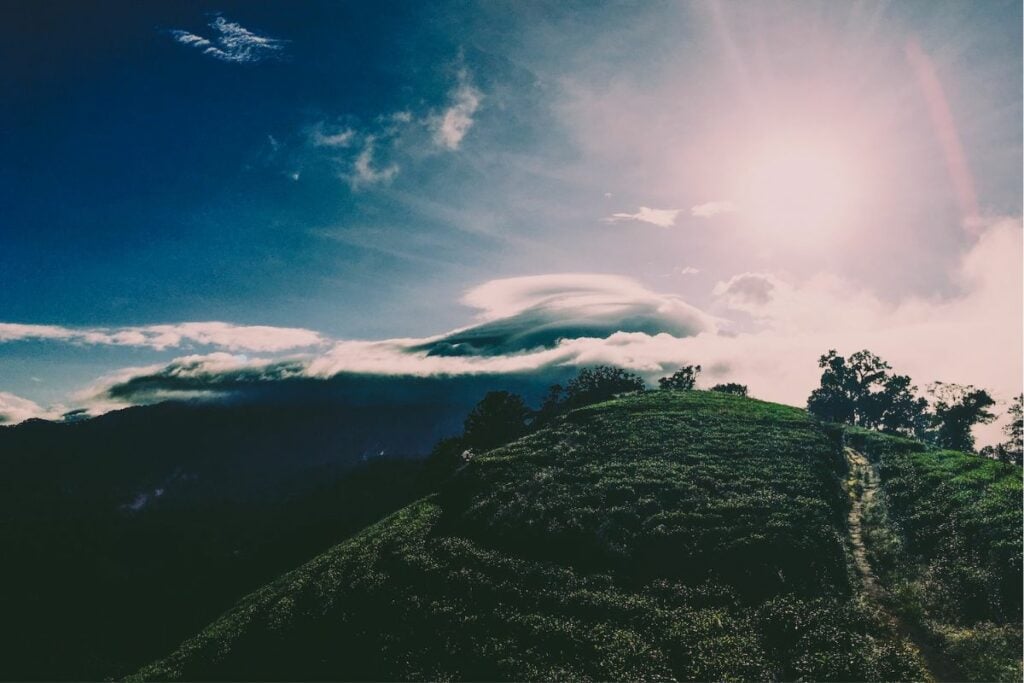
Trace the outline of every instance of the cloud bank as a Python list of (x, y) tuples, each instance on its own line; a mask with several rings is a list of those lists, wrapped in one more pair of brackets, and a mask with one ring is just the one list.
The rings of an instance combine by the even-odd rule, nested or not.
[[(1021, 391), (1021, 226), (1019, 220), (1001, 220), (988, 227), (951, 276), (961, 291), (949, 299), (913, 299), (892, 303), (834, 276), (820, 275), (800, 282), (773, 273), (743, 273), (716, 284), (710, 313), (692, 306), (676, 295), (655, 292), (628, 278), (601, 274), (573, 273), (494, 280), (468, 291), (461, 301), (478, 312), (473, 324), (433, 337), (366, 341), (328, 341), (310, 331), (244, 327), (221, 329), (220, 346), (273, 352), (321, 342), (319, 350), (291, 356), (251, 358), (222, 351), (185, 356), (166, 364), (129, 369), (103, 379), (76, 397), (76, 403), (94, 412), (171, 398), (242, 397), (369, 376), (399, 397), (415, 378), (430, 379), (437, 387), (469, 377), (532, 377), (537, 383), (567, 376), (583, 365), (613, 364), (638, 373), (650, 382), (684, 364), (699, 363), (705, 368), (702, 383), (742, 382), (759, 398), (802, 406), (818, 379), (817, 357), (832, 347), (845, 354), (867, 347), (922, 386), (934, 380), (969, 383), (988, 388), (1004, 402)], [(165, 337), (146, 327), (137, 342), (166, 347), (185, 339), (214, 339), (185, 331), (188, 326), (155, 326), (175, 329)], [(9, 421), (38, 411), (39, 406), (18, 403), (7, 395)], [(997, 425), (980, 434), (982, 441), (998, 441)], [(125, 331), (91, 332), (110, 339)], [(244, 330), (275, 330), (257, 336)], [(0, 334), (12, 335), (9, 325)]]
[(188, 322), (175, 324), (112, 328), (71, 328), (59, 326), (0, 323), (0, 343), (19, 341), (59, 341), (76, 344), (141, 347), (162, 350), (190, 345), (212, 346), (232, 351), (275, 352), (321, 345), (326, 341), (319, 333), (307, 329), (264, 326), (241, 326), (223, 322)]

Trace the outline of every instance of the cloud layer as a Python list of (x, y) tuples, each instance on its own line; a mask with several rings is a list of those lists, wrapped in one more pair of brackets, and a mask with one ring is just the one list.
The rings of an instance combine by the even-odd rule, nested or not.
[(321, 345), (326, 341), (320, 334), (307, 329), (264, 326), (242, 326), (221, 322), (188, 322), (175, 324), (112, 328), (71, 328), (59, 326), (0, 323), (0, 343), (19, 341), (59, 341), (79, 344), (142, 347), (158, 350), (192, 345), (217, 347), (231, 351), (275, 352)]
[[(478, 311), (475, 323), (435, 337), (370, 341), (329, 341), (309, 330), (227, 326), (221, 323), (82, 331), (32, 326), (0, 326), (0, 338), (72, 339), (88, 343), (127, 343), (165, 349), (188, 342), (270, 353), (320, 344), (322, 350), (288, 357), (250, 358), (221, 351), (182, 357), (168, 364), (128, 369), (105, 378), (76, 397), (76, 404), (97, 412), (125, 405), (175, 398), (242, 396), (355, 377), (399, 380), (405, 393), (409, 378), (532, 377), (538, 382), (563, 376), (586, 364), (613, 364), (642, 374), (649, 382), (683, 364), (698, 363), (704, 367), (703, 383), (742, 382), (758, 397), (801, 406), (818, 379), (817, 357), (832, 347), (846, 354), (865, 347), (879, 354), (922, 386), (936, 379), (988, 387), (1002, 401), (1021, 391), (1021, 228), (1019, 220), (1001, 220), (988, 227), (952, 275), (961, 293), (948, 299), (886, 301), (835, 276), (821, 275), (800, 282), (772, 273), (744, 273), (718, 283), (713, 290), (715, 315), (697, 309), (677, 296), (654, 292), (630, 279), (613, 275), (574, 273), (493, 280), (467, 292), (462, 302)], [(5, 394), (8, 421), (43, 412), (38, 406)], [(982, 441), (998, 440), (997, 427), (982, 433)]]

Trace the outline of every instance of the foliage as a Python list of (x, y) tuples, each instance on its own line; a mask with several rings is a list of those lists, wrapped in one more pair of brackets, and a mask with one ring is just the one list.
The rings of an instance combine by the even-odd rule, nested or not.
[(532, 412), (520, 396), (506, 391), (493, 391), (487, 393), (483, 399), (475, 406), (466, 419), (464, 425), (463, 441), (467, 447), (483, 450), (487, 450), (508, 443), (523, 434), (527, 428), (527, 424)]
[[(905, 614), (919, 622), (946, 654), (956, 662), (969, 680), (1020, 680), (1022, 601), (1022, 486), (1019, 468), (960, 452), (926, 450), (919, 443), (866, 432), (851, 432), (848, 439), (875, 459), (881, 479), (883, 508), (879, 513), (896, 538), (889, 538), (883, 529), (867, 537), (875, 569), (882, 572), (887, 584), (898, 587), (898, 597)], [(880, 542), (893, 548), (879, 547)]]
[(404, 509), (254, 593), (168, 657), (140, 671), (140, 679), (413, 679), (780, 680), (920, 680), (924, 674), (915, 656), (878, 617), (860, 603), (850, 581), (844, 547), (846, 504), (840, 480), (845, 463), (833, 439), (803, 411), (714, 392), (651, 392), (577, 409), (506, 446), (474, 457), (432, 495)]
[(667, 377), (663, 377), (658, 380), (659, 388), (663, 390), (692, 390), (695, 385), (697, 377), (701, 371), (701, 365), (688, 365), (682, 367), (674, 373)]
[(819, 367), (824, 369), (819, 386), (808, 398), (808, 411), (826, 421), (851, 424), (865, 428), (878, 429), (893, 433), (910, 434), (917, 433), (925, 424), (923, 417), (927, 408), (927, 400), (915, 396), (916, 389), (909, 377), (889, 374), (891, 366), (879, 357), (866, 350), (856, 352), (847, 359), (832, 350), (819, 358)]
[(734, 383), (715, 384), (710, 390), (715, 392), (719, 392), (739, 396), (746, 397), (748, 394), (748, 388), (746, 385)]
[(1012, 463), (1020, 466), (1024, 461), (1024, 393), (1013, 399), (1007, 413), (1009, 420), (1003, 429), (1008, 440), (992, 448), (991, 456), (1003, 462)]
[(995, 420), (995, 415), (987, 409), (996, 404), (993, 398), (983, 389), (977, 389), (973, 386), (936, 382), (928, 388), (935, 400), (933, 405), (935, 430), (934, 441), (939, 447), (952, 450), (973, 451), (975, 441), (970, 429), (976, 424), (986, 424)]
[(620, 394), (645, 391), (644, 381), (639, 376), (617, 367), (609, 366), (597, 366), (592, 368), (584, 368), (580, 370), (576, 377), (568, 383), (565, 393), (565, 407), (572, 409), (596, 403), (610, 399)]

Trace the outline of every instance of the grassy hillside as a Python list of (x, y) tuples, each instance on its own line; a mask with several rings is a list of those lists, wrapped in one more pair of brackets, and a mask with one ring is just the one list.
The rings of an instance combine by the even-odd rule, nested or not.
[(914, 651), (893, 635), (856, 589), (845, 540), (848, 500), (841, 484), (846, 466), (838, 442), (799, 410), (726, 395), (700, 392), (652, 392), (574, 411), (543, 430), (474, 459), (432, 495), (396, 513), (248, 597), (170, 656), (140, 671), (140, 679), (502, 679), (549, 678), (642, 679), (921, 679), (924, 673)]
[(869, 514), (868, 548), (875, 568), (893, 593), (896, 609), (919, 625), (942, 651), (960, 667), (963, 676), (971, 680), (1021, 680), (1022, 564), (1022, 487), (1021, 468), (971, 455), (947, 451), (926, 451), (916, 442), (859, 431), (849, 436), (876, 461), (883, 494)]

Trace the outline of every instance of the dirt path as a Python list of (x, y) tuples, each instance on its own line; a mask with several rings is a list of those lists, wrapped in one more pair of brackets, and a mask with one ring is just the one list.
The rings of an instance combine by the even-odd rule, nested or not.
[(896, 614), (888, 606), (888, 593), (871, 567), (863, 537), (863, 526), (865, 511), (877, 493), (880, 481), (877, 471), (864, 455), (847, 447), (845, 453), (850, 469), (850, 476), (847, 483), (853, 500), (848, 519), (848, 525), (854, 563), (861, 578), (866, 595), (880, 610), (895, 632), (910, 642), (919, 652), (931, 678), (941, 682), (966, 680), (953, 662), (929, 643), (925, 633)]

